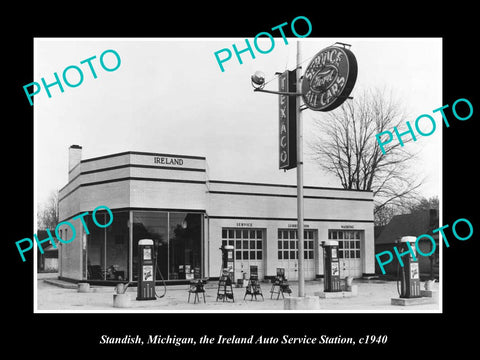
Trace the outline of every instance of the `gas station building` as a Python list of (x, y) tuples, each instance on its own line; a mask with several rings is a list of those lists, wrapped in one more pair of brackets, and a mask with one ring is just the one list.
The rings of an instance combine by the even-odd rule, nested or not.
[[(297, 218), (296, 185), (288, 185), (209, 180), (205, 157), (129, 151), (82, 160), (82, 147), (73, 144), (69, 150), (69, 171), (68, 182), (59, 192), (59, 222), (67, 221), (75, 226), (76, 234), (74, 241), (65, 244), (59, 243), (59, 277), (64, 280), (97, 282), (114, 281), (138, 281), (138, 240), (151, 238), (155, 244), (158, 269), (167, 283), (175, 283), (197, 278), (218, 279), (221, 269), (221, 245), (233, 245), (235, 258), (234, 268), (235, 279), (248, 278), (251, 264), (257, 266), (260, 280), (275, 277), (277, 268), (284, 268), (287, 278), (292, 281), (297, 280)], [(304, 186), (304, 267), (306, 280), (323, 277), (323, 254), (322, 241), (335, 240), (339, 242), (340, 276), (362, 277), (375, 274), (373, 192)], [(113, 212), (113, 222), (105, 229), (94, 225), (91, 214), (99, 206), (107, 206)], [(70, 226), (62, 225), (59, 232), (61, 239), (69, 239), (72, 235)], [(96, 212), (96, 222), (110, 221), (108, 213)], [(84, 218), (86, 229), (80, 218), (72, 219), (85, 212), (90, 212)]]

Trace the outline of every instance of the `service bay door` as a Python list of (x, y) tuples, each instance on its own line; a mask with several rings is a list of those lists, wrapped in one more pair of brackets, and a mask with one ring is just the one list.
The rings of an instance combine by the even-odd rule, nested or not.
[[(298, 280), (298, 250), (297, 229), (278, 229), (278, 239), (277, 243), (278, 247), (278, 251), (277, 255), (278, 261), (278, 268), (284, 268), (287, 279), (291, 281), (295, 281)], [(304, 276), (305, 280), (313, 280), (316, 276), (315, 265), (314, 230), (304, 230)]]

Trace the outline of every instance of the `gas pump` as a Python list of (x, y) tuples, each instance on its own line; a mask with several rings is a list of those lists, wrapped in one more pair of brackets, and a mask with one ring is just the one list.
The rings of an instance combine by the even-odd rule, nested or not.
[(154, 244), (153, 240), (149, 239), (142, 239), (138, 241), (138, 254), (139, 258), (138, 261), (139, 269), (137, 291), (137, 300), (156, 300), (155, 293), (155, 271), (154, 248)]
[(340, 269), (338, 255), (338, 241), (332, 240), (324, 240), (322, 244), (324, 256), (324, 292), (337, 292), (341, 291), (340, 282)]
[[(415, 253), (415, 259), (411, 253), (404, 259), (402, 259), (404, 266), (400, 270), (400, 279), (397, 278), (397, 288), (400, 298), (412, 298), (421, 297), (420, 287), (419, 268), (415, 245), (416, 237), (412, 236), (406, 236), (401, 238), (397, 247), (401, 253), (411, 250)], [(399, 263), (397, 269), (397, 274), (400, 267)], [(401, 285), (399, 290), (398, 283), (400, 281)]]
[(221, 245), (220, 249), (222, 253), (222, 258), (221, 271), (218, 284), (217, 295), (217, 301), (220, 300), (226, 301), (226, 300), (230, 299), (234, 302), (234, 297), (232, 285), (234, 281), (234, 247), (229, 245)]
[(226, 273), (230, 279), (233, 284), (234, 280), (234, 247), (230, 245), (221, 245), (223, 246), (219, 249), (222, 251), (222, 267), (221, 274)]

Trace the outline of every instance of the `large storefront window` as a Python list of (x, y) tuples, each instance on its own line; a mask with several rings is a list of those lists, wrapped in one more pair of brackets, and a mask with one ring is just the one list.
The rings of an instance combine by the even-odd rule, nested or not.
[(170, 213), (169, 220), (169, 252), (170, 256), (169, 279), (192, 279), (201, 277), (201, 215), (197, 214), (181, 213)]
[[(102, 228), (95, 225), (90, 215), (85, 217), (87, 226), (90, 232), (87, 236), (85, 256), (87, 264), (86, 275), (87, 279), (92, 280), (128, 280), (129, 266), (128, 267), (129, 249), (128, 212), (113, 212), (113, 221), (107, 228)], [(96, 220), (101, 224), (106, 224), (110, 219), (109, 215), (105, 212), (96, 212)]]
[(133, 211), (133, 280), (137, 282), (138, 276), (138, 241), (142, 239), (150, 239), (154, 241), (156, 256), (156, 279), (168, 279), (168, 213), (160, 212), (147, 212)]
[[(83, 263), (88, 265), (84, 268), (84, 278), (89, 280), (138, 281), (138, 241), (142, 239), (149, 239), (154, 240), (156, 260), (156, 279), (174, 280), (200, 278), (202, 274), (202, 227), (203, 215), (194, 213), (180, 213), (153, 211), (133, 211), (133, 228), (129, 229), (129, 211), (113, 211), (113, 222), (105, 228), (96, 226), (90, 214), (84, 218), (90, 233), (86, 236), (83, 254)], [(108, 213), (98, 211), (95, 219), (101, 224), (107, 224), (110, 219)], [(129, 278), (130, 270), (129, 254), (130, 244), (130, 230), (132, 230), (132, 279)]]
[(155, 245), (157, 262), (156, 279), (160, 280), (162, 277), (166, 280), (188, 279), (201, 278), (202, 214), (188, 213), (175, 213), (144, 211), (133, 211), (133, 280), (137, 280), (138, 276), (137, 260), (138, 248), (138, 241), (141, 239), (152, 239)]

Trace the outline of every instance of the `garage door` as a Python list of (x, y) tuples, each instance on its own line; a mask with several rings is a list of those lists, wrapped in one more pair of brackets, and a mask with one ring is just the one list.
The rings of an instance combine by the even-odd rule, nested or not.
[(243, 277), (244, 272), (247, 279), (250, 277), (250, 266), (253, 265), (258, 267), (258, 275), (259, 279), (263, 279), (264, 275), (264, 258), (263, 254), (264, 244), (264, 229), (248, 229), (222, 228), (222, 245), (229, 245), (234, 246), (235, 266), (235, 280), (244, 278)]
[(354, 230), (329, 230), (329, 239), (337, 240), (339, 244), (339, 252), (338, 254), (340, 266), (340, 275), (342, 279), (348, 276), (356, 277), (357, 278), (362, 276), (361, 240), (362, 232), (364, 231)]
[[(277, 255), (278, 259), (278, 268), (284, 268), (287, 279), (294, 281), (298, 279), (298, 252), (297, 229), (278, 229), (278, 242), (277, 240), (278, 251)], [(315, 263), (314, 230), (304, 230), (304, 278), (307, 280), (315, 279)]]

